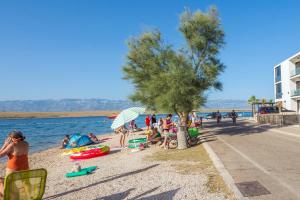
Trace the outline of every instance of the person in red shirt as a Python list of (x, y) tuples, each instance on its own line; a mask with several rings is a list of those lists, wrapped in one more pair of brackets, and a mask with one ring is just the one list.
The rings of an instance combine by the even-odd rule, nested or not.
[(148, 114), (145, 119), (145, 123), (148, 131), (150, 130), (150, 120), (151, 122), (150, 117)]

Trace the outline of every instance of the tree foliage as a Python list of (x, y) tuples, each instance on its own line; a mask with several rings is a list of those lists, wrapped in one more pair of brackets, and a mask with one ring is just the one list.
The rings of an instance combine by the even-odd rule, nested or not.
[(258, 98), (257, 100), (256, 96), (252, 95), (253, 96), (249, 97), (248, 101), (248, 105), (249, 103), (250, 105), (258, 102)]
[(130, 80), (135, 87), (135, 91), (131, 98), (134, 102), (139, 102), (151, 109), (169, 112), (175, 112), (183, 119), (187, 118), (188, 113), (204, 104), (206, 100), (205, 92), (211, 88), (222, 89), (222, 85), (217, 78), (224, 69), (224, 66), (218, 58), (219, 50), (224, 44), (224, 33), (220, 23), (216, 7), (211, 7), (207, 13), (199, 11), (193, 13), (188, 10), (184, 11), (181, 16), (179, 30), (182, 34), (185, 40), (185, 45), (181, 49), (177, 50), (171, 45), (166, 43), (162, 38), (160, 31), (156, 30), (144, 33), (139, 36), (131, 38), (128, 43), (129, 51), (127, 55), (127, 62), (123, 69), (125, 74), (124, 78)]

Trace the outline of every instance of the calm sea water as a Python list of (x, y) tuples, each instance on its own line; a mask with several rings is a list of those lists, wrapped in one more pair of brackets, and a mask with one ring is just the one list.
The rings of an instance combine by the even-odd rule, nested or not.
[[(61, 141), (65, 134), (79, 133), (84, 134), (91, 132), (98, 135), (113, 132), (110, 128), (112, 121), (106, 117), (80, 117), (76, 118), (60, 118), (20, 119), (0, 119), (0, 144), (2, 144), (10, 131), (19, 130), (23, 132), (26, 138), (30, 145), (30, 153), (51, 148), (49, 147), (59, 146)], [(145, 127), (144, 122), (145, 116), (140, 116), (136, 121), (138, 127)], [(245, 112), (241, 113), (237, 113), (242, 117), (248, 117), (252, 116), (250, 112)], [(204, 116), (208, 113), (201, 113), (200, 116)], [(157, 118), (163, 117), (163, 115), (158, 115)], [(174, 120), (178, 119), (175, 115)]]

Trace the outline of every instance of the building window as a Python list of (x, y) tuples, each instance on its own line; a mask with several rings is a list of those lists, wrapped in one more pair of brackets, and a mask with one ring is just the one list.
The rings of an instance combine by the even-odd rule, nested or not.
[(276, 99), (281, 99), (282, 97), (282, 87), (281, 83), (277, 83), (279, 84), (276, 84)]
[(277, 82), (281, 81), (281, 66), (279, 66), (275, 68), (275, 82)]
[(298, 63), (295, 63), (295, 73), (296, 71), (295, 75), (299, 75), (300, 73), (300, 62), (296, 62)]

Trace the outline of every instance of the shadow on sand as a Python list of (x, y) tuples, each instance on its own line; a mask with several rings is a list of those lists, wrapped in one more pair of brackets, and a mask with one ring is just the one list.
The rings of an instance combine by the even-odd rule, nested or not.
[[(148, 200), (159, 199), (168, 200), (172, 200), (175, 195), (179, 190), (181, 188), (179, 188), (172, 190), (171, 190), (157, 194), (152, 195), (147, 197), (142, 197), (153, 192), (157, 190), (160, 187), (156, 187), (134, 197), (129, 199), (130, 200)], [(131, 191), (135, 190), (134, 187), (123, 192), (118, 193), (103, 197), (95, 199), (96, 200), (122, 200), (127, 198)]]
[(140, 173), (148, 170), (155, 167), (159, 166), (159, 164), (149, 165), (148, 167), (133, 171), (110, 177), (98, 182), (93, 183), (79, 188), (74, 189), (61, 193), (57, 194), (44, 198), (45, 199), (52, 199), (60, 197), (71, 193), (75, 192), (91, 187), (101, 184), (121, 178), (132, 175)]

